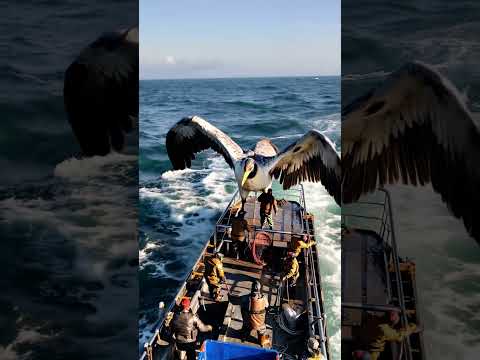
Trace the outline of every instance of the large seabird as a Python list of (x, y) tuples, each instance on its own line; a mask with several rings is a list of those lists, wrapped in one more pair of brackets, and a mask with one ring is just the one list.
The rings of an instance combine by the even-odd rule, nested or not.
[(126, 30), (108, 33), (104, 34), (84, 49), (66, 71), (64, 82), (64, 102), (70, 123), (84, 155), (88, 156), (108, 154), (112, 150), (119, 151), (123, 149), (125, 142), (125, 133), (130, 131), (137, 126), (138, 118), (138, 69), (138, 26)]
[(466, 230), (480, 243), (480, 213), (478, 209), (480, 205), (480, 119), (478, 114), (472, 114), (467, 107), (464, 97), (451, 82), (428, 65), (418, 62), (412, 62), (407, 64), (389, 76), (383, 84), (357, 99), (342, 110), (342, 154), (343, 202), (347, 203), (355, 201), (362, 195), (373, 191), (380, 186), (401, 182), (405, 184), (420, 185), (431, 183), (434, 190), (440, 194), (454, 216), (463, 219)]
[(234, 171), (242, 201), (242, 208), (250, 191), (264, 191), (270, 187), (274, 178), (283, 184), (283, 188), (287, 189), (303, 181), (321, 182), (329, 193), (340, 203), (341, 189), (340, 185), (341, 177), (340, 159), (331, 141), (317, 130), (311, 130), (298, 140), (294, 142), (281, 151), (268, 139), (260, 140), (253, 150), (245, 151), (227, 135), (203, 119), (197, 116), (184, 118), (171, 128), (167, 134), (166, 141), (167, 151), (174, 169), (184, 169), (191, 166), (191, 162), (195, 157), (195, 153), (211, 148), (223, 156), (228, 164)]

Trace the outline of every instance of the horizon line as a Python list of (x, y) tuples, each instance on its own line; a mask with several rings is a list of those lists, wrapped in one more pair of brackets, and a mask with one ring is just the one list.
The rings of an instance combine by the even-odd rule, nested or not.
[(318, 77), (316, 78), (325, 77), (340, 77), (342, 74), (333, 74), (331, 75), (277, 75), (243, 76), (230, 76), (208, 77), (193, 77), (157, 78), (139, 78), (140, 81), (145, 81), (168, 80), (209, 80), (230, 79), (237, 79), (270, 78), (291, 78), (296, 77), (301, 78)]

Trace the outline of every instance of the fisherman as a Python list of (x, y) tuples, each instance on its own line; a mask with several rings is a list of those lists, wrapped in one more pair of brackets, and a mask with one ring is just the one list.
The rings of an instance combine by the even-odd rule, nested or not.
[(183, 298), (181, 302), (181, 311), (175, 315), (172, 321), (172, 334), (175, 340), (176, 348), (180, 351), (185, 351), (187, 356), (187, 360), (195, 360), (196, 356), (195, 349), (198, 331), (203, 332), (208, 332), (213, 330), (212, 325), (205, 325), (190, 309), (190, 298)]
[(310, 337), (307, 342), (307, 350), (306, 352), (301, 359), (304, 360), (324, 360), (325, 358), (322, 353), (320, 348), (320, 344), (318, 340), (314, 337)]
[(302, 239), (301, 237), (297, 236), (292, 236), (291, 245), (290, 243), (291, 251), (295, 253), (295, 257), (298, 257), (300, 254), (302, 249), (306, 249), (312, 246), (317, 243), (313, 240), (309, 241), (311, 235), (305, 234)]
[(281, 279), (282, 284), (286, 279), (289, 283), (289, 287), (294, 287), (296, 286), (296, 282), (299, 276), (299, 264), (294, 253), (290, 250), (287, 254), (287, 256), (286, 260), (284, 264), (284, 274), (281, 278)]
[(367, 322), (366, 330), (362, 332), (364, 334), (363, 343), (365, 344), (366, 350), (358, 350), (353, 352), (354, 359), (371, 360), (377, 360), (383, 351), (384, 351), (386, 342), (402, 342), (411, 334), (421, 332), (422, 328), (412, 323), (408, 324), (406, 328), (399, 327), (400, 319), (400, 312), (397, 310), (392, 310), (381, 317), (369, 318)]
[(269, 340), (266, 334), (266, 326), (265, 322), (266, 318), (266, 310), (269, 305), (267, 297), (261, 293), (261, 283), (257, 280), (252, 283), (251, 292), (247, 304), (243, 304), (242, 311), (243, 324), (242, 331), (245, 339), (250, 334), (251, 330), (256, 330), (259, 344), (263, 347), (265, 347), (269, 344)]
[(244, 210), (240, 210), (236, 217), (232, 221), (231, 225), (232, 227), (231, 232), (231, 236), (233, 248), (235, 252), (237, 260), (244, 254), (246, 245), (246, 241), (245, 240), (246, 236), (245, 232), (251, 230), (247, 221), (244, 217), (246, 213)]
[(271, 230), (273, 228), (272, 209), (276, 215), (277, 210), (277, 206), (275, 198), (272, 193), (271, 187), (265, 194), (265, 192), (260, 195), (257, 200), (260, 204), (260, 220), (262, 229), (266, 221)]
[(221, 283), (226, 283), (226, 278), (224, 273), (222, 260), (224, 255), (217, 251), (214, 255), (207, 260), (205, 264), (205, 271), (204, 275), (206, 279), (209, 288), (210, 296), (216, 301), (220, 301), (222, 296), (221, 295)]

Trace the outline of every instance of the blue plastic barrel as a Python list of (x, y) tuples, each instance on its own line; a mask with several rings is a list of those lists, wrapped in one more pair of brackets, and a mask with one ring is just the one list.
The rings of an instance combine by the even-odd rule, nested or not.
[(252, 359), (263, 360), (274, 360), (278, 359), (278, 355), (277, 351), (260, 348), (241, 344), (220, 342), (218, 341), (208, 340), (202, 345), (202, 350), (199, 355), (198, 360), (248, 360)]

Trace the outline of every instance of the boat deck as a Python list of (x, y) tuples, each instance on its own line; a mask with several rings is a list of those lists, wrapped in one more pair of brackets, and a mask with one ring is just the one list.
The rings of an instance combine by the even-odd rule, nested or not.
[[(222, 215), (217, 223), (215, 231), (176, 297), (175, 301), (170, 309), (169, 314), (175, 312), (182, 297), (191, 297), (192, 309), (205, 324), (213, 325), (214, 331), (210, 333), (199, 334), (197, 341), (201, 344), (205, 339), (210, 339), (259, 347), (257, 333), (253, 329), (245, 339), (241, 330), (243, 326), (243, 316), (242, 311), (247, 303), (253, 281), (258, 280), (262, 285), (262, 293), (267, 296), (269, 304), (266, 315), (267, 334), (271, 342), (271, 347), (291, 357), (298, 357), (304, 353), (306, 342), (313, 330), (315, 335), (320, 330), (325, 338), (325, 345), (328, 353), (328, 343), (323, 329), (318, 327), (318, 319), (323, 319), (323, 301), (320, 285), (320, 276), (316, 262), (310, 259), (318, 257), (316, 246), (311, 247), (311, 252), (302, 251), (299, 257), (300, 273), (296, 287), (287, 291), (285, 286), (280, 287), (280, 277), (283, 271), (283, 263), (292, 234), (304, 234), (308, 232), (314, 240), (313, 217), (305, 213), (299, 202), (295, 201), (279, 200), (277, 213), (273, 215), (274, 226), (272, 231), (261, 228), (259, 211), (260, 207), (255, 197), (250, 196), (245, 205), (245, 218), (250, 225), (255, 225), (248, 235), (249, 249), (238, 260), (231, 251), (231, 240), (229, 236), (231, 221), (240, 208), (241, 202), (233, 201)], [(212, 255), (216, 248), (224, 253), (223, 265), (227, 283), (222, 289), (222, 298), (220, 302), (215, 302), (211, 299), (203, 276), (205, 260)], [(168, 334), (168, 322), (163, 321), (159, 323), (157, 335), (148, 343), (151, 347), (146, 346), (146, 352), (142, 355), (141, 359), (169, 359), (173, 355)], [(278, 320), (282, 307), (287, 302), (299, 315), (295, 334), (290, 334), (283, 329)], [(267, 243), (258, 244), (256, 254), (268, 248), (270, 255), (268, 265), (260, 265), (254, 262), (251, 253), (251, 243), (259, 233), (271, 240)], [(321, 309), (319, 313), (306, 299), (314, 297), (313, 286)], [(309, 325), (313, 315), (316, 320), (314, 325)]]
[(241, 331), (243, 324), (243, 319), (241, 305), (248, 299), (253, 281), (259, 280), (262, 285), (262, 293), (267, 296), (269, 307), (266, 318), (267, 331), (266, 334), (272, 339), (275, 345), (281, 344), (288, 345), (290, 351), (300, 350), (298, 340), (289, 336), (280, 328), (276, 320), (277, 313), (281, 305), (287, 302), (299, 312), (305, 311), (305, 304), (303, 300), (304, 294), (301, 278), (295, 290), (295, 295), (288, 299), (286, 293), (283, 294), (279, 293), (279, 274), (274, 272), (268, 273), (262, 270), (261, 266), (240, 260), (224, 258), (224, 266), (229, 292), (225, 288), (223, 296), (229, 301), (223, 324), (223, 330), (219, 336), (219, 340), (227, 342), (238, 342), (253, 346), (259, 346), (257, 340), (257, 335), (255, 331), (251, 331), (247, 338), (243, 341)]
[[(291, 234), (277, 233), (279, 232), (304, 233), (301, 211), (301, 206), (296, 202), (286, 201), (282, 199), (277, 199), (277, 212), (272, 214), (273, 224), (274, 222), (273, 230), (278, 232), (273, 234), (274, 246), (285, 247), (287, 243), (291, 240)], [(260, 227), (260, 206), (255, 197), (249, 196), (245, 205), (244, 209), (246, 212), (245, 217), (250, 225)], [(236, 203), (231, 209), (232, 215), (234, 215), (240, 208), (240, 203)]]
[[(385, 274), (387, 274), (387, 265), (385, 261), (385, 249), (383, 241), (375, 232), (367, 230), (352, 230), (342, 234), (342, 302), (352, 303), (367, 304), (388, 305), (389, 301), (387, 282)], [(351, 309), (345, 308), (342, 312), (343, 325), (358, 326), (361, 322), (362, 311), (357, 309)]]

